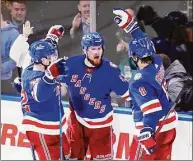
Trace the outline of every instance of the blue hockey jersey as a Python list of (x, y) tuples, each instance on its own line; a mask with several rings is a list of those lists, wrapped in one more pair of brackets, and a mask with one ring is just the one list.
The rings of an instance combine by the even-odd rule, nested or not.
[(38, 132), (44, 134), (55, 135), (59, 135), (59, 108), (61, 108), (62, 114), (62, 119), (63, 131), (66, 120), (62, 106), (61, 101), (59, 106), (58, 93), (58, 86), (54, 83), (52, 83), (48, 84), (43, 78), (43, 77), (45, 73), (40, 71), (34, 71), (33, 69), (33, 65), (30, 65), (30, 66), (26, 68), (22, 76), (22, 82), (21, 103), (24, 116), (23, 120), (22, 125), (25, 131), (31, 131)]
[(69, 70), (67, 78), (64, 80), (68, 87), (69, 95), (69, 101), (71, 106), (75, 113), (77, 120), (83, 125), (89, 128), (100, 128), (110, 126), (112, 125), (113, 115), (113, 109), (111, 105), (111, 98), (110, 94), (112, 90), (118, 95), (122, 97), (128, 98), (129, 94), (128, 89), (128, 83), (121, 74), (119, 68), (113, 63), (103, 59), (102, 64), (98, 67), (90, 68), (85, 65), (85, 55), (71, 57), (67, 59), (67, 66)]
[[(133, 114), (133, 118), (137, 129), (140, 129), (144, 127), (150, 127), (155, 131), (162, 122), (162, 121), (164, 117), (169, 111), (172, 106), (172, 104), (169, 99), (167, 92), (166, 83), (164, 77), (164, 73), (165, 73), (163, 65), (161, 60), (158, 56), (154, 54), (152, 57), (153, 59), (153, 63), (149, 65), (142, 69), (138, 70), (137, 71), (133, 78), (131, 79), (129, 83), (130, 95), (133, 101), (133, 105), (134, 105), (132, 109)], [(161, 132), (169, 130), (175, 127), (176, 127), (177, 115), (175, 111), (174, 111), (169, 115), (168, 119), (164, 120), (164, 124), (165, 124), (162, 129)], [(139, 31), (135, 31), (135, 33), (131, 36), (138, 36), (139, 33), (141, 37), (143, 32)]]

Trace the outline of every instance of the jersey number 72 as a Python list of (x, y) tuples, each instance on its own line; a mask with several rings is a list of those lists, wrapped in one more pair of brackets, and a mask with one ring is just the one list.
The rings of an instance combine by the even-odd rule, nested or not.
[(26, 105), (28, 101), (27, 93), (23, 90), (21, 92), (21, 103), (23, 110), (27, 111), (25, 112), (30, 112), (31, 110), (30, 111), (30, 106), (28, 105)]

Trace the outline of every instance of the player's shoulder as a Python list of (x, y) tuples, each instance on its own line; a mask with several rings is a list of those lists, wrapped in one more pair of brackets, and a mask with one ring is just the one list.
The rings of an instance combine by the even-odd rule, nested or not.
[(33, 70), (33, 65), (31, 65), (26, 68), (25, 69), (22, 75), (22, 80), (28, 82), (29, 80), (29, 82), (34, 79), (42, 77), (44, 74), (44, 72), (36, 71)]
[(117, 71), (115, 70), (120, 70), (118, 66), (112, 62), (106, 59), (103, 59), (103, 65), (107, 68), (113, 71), (113, 70)]
[(143, 84), (149, 84), (151, 81), (153, 77), (151, 73), (149, 72), (137, 71), (139, 72), (135, 73), (133, 77), (131, 83), (132, 81), (132, 86), (135, 87), (136, 87)]
[(68, 64), (76, 65), (74, 64), (76, 63), (77, 64), (78, 63), (82, 61), (80, 60), (84, 60), (84, 55), (74, 55), (76, 56), (64, 57), (64, 58)]

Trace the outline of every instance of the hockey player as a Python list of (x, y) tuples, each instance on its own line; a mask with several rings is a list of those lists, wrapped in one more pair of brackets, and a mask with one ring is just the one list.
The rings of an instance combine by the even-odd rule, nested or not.
[[(32, 28), (29, 21), (25, 21), (27, 22), (23, 25), (23, 34), (20, 34), (13, 44), (13, 45), (10, 51), (10, 56), (16, 63), (18, 71), (18, 77), (15, 78), (13, 84), (14, 87), (19, 94), (21, 91), (21, 74), (24, 69), (31, 64), (31, 58), (29, 54), (29, 45), (31, 45), (27, 42), (28, 40), (28, 36), (32, 33), (33, 27)], [(63, 37), (64, 33), (64, 27), (61, 25), (53, 25), (49, 30), (46, 36), (45, 40), (51, 43), (57, 47), (58, 45), (58, 41)]]
[(96, 160), (107, 160), (112, 159), (113, 155), (112, 148), (112, 129), (113, 113), (113, 109), (111, 105), (111, 99), (110, 94), (112, 90), (118, 95), (128, 100), (128, 83), (121, 74), (119, 68), (114, 64), (108, 61), (103, 58), (104, 52), (104, 42), (103, 38), (100, 34), (96, 32), (92, 32), (84, 35), (81, 42), (84, 54), (78, 56), (74, 56), (67, 59), (66, 62), (68, 69), (68, 75), (63, 81), (67, 83), (69, 95), (69, 101), (71, 112), (69, 117), (68, 124), (67, 135), (70, 141), (71, 153), (70, 159), (79, 159), (83, 160), (86, 153), (86, 150), (89, 145), (89, 147), (92, 159)]
[[(22, 80), (21, 103), (24, 116), (22, 123), (22, 126), (26, 133), (26, 135), (31, 144), (34, 148), (37, 153), (40, 160), (58, 160), (60, 157), (60, 127), (59, 120), (60, 122), (59, 112), (59, 108), (61, 108), (62, 122), (62, 130), (64, 131), (66, 120), (64, 112), (61, 101), (59, 102), (58, 96), (60, 93), (57, 83), (55, 80), (56, 77), (62, 73), (65, 73), (64, 63), (64, 59), (58, 59), (57, 47), (46, 41), (38, 41), (33, 43), (30, 47), (30, 55), (32, 59), (33, 63), (25, 69), (22, 75)], [(70, 151), (69, 145), (65, 134), (63, 133), (62, 137), (63, 147), (63, 152), (66, 159), (69, 157)]]
[[(115, 15), (115, 20), (119, 27), (123, 29), (126, 33), (130, 33), (132, 35), (132, 39), (129, 43), (129, 56), (133, 58), (134, 61), (139, 68), (137, 72), (131, 80), (129, 84), (129, 88), (131, 97), (134, 103), (133, 109), (133, 117), (137, 130), (138, 128), (139, 134), (134, 137), (132, 144), (130, 148), (129, 159), (132, 160), (136, 160), (140, 159), (147, 160), (171, 160), (172, 145), (174, 141), (176, 134), (176, 130), (175, 130), (177, 118), (175, 111), (171, 112), (169, 116), (166, 120), (163, 120), (164, 116), (166, 116), (172, 105), (168, 97), (167, 90), (165, 87), (166, 83), (164, 79), (164, 68), (161, 61), (156, 54), (153, 43), (151, 41), (139, 28), (138, 24), (134, 19), (134, 14), (132, 10), (114, 9), (113, 12), (116, 16)], [(163, 126), (159, 134), (155, 138), (156, 130), (162, 123)], [(142, 149), (144, 155), (140, 155)]]

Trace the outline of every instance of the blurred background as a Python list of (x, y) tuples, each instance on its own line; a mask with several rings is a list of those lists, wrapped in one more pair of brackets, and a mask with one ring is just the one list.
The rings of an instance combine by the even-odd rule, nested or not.
[[(127, 56), (128, 48), (125, 43), (129, 42), (130, 36), (119, 30), (113, 19), (112, 9), (115, 7), (130, 8), (134, 10), (137, 15), (141, 6), (144, 5), (152, 7), (153, 11), (158, 16), (152, 17), (152, 21), (149, 25), (144, 23), (143, 18), (139, 19), (142, 28), (151, 39), (161, 36), (156, 31), (152, 25), (160, 18), (164, 17), (169, 13), (173, 11), (179, 11), (185, 14), (188, 19), (188, 26), (191, 30), (189, 34), (191, 38), (192, 30), (192, 1), (120, 1), (96, 1), (96, 4), (90, 8), (90, 1), (57, 1), (4, 1), (2, 9), (6, 21), (17, 26), (19, 32), (22, 33), (21, 26), (28, 19), (34, 27), (34, 33), (30, 39), (30, 43), (38, 39), (45, 38), (47, 32), (52, 25), (63, 25), (65, 28), (65, 35), (59, 42), (60, 57), (82, 54), (80, 41), (83, 34), (90, 31), (90, 26), (93, 22), (90, 18), (96, 17), (96, 24), (91, 25), (96, 26), (96, 31), (100, 32), (104, 36), (105, 42), (105, 56), (114, 63), (118, 65), (123, 73), (129, 77), (127, 73), (128, 68), (124, 67), (129, 65), (132, 71), (136, 70), (129, 61)], [(17, 70), (13, 69), (12, 78), (5, 80), (0, 80), (8, 84), (1, 86), (1, 93), (6, 94), (13, 94), (20, 95), (12, 88), (12, 83), (15, 77), (17, 77)], [(159, 26), (161, 30), (165, 30), (165, 26), (163, 24)], [(182, 59), (182, 63), (186, 64)], [(192, 55), (193, 55), (192, 50), (190, 50)], [(1, 60), (2, 58), (2, 51), (1, 53)], [(143, 15), (146, 11), (142, 12)], [(175, 45), (181, 45), (180, 43)]]

